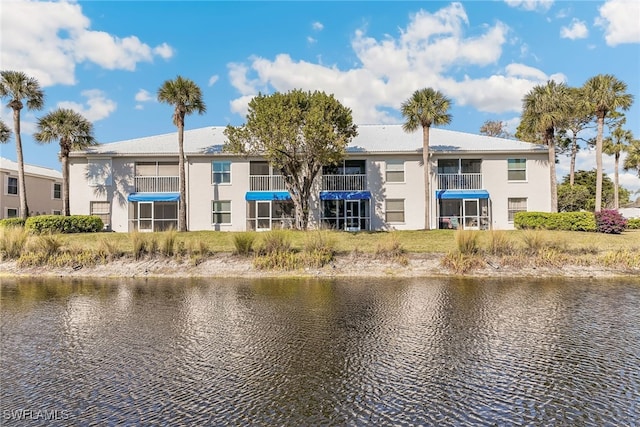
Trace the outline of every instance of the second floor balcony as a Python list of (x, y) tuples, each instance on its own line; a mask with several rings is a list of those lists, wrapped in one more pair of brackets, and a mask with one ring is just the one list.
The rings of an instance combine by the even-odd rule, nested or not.
[(281, 175), (250, 175), (250, 191), (287, 191), (284, 183), (284, 177)]
[(437, 174), (437, 189), (443, 189), (441, 190), (451, 189), (472, 190), (479, 189), (483, 189), (482, 177), (482, 173), (457, 173), (455, 174)]
[(135, 192), (179, 192), (179, 176), (135, 176)]
[(347, 174), (343, 175), (322, 175), (322, 191), (361, 191), (366, 189), (366, 175), (362, 174)]

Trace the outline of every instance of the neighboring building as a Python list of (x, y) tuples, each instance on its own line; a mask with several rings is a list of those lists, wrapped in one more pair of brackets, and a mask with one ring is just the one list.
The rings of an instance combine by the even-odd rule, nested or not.
[[(61, 214), (62, 208), (62, 173), (56, 170), (24, 163), (25, 182), (27, 197), (27, 203), (31, 216), (46, 214)], [(0, 219), (20, 216), (20, 205), (18, 185), (18, 163), (0, 156), (0, 175), (2, 183), (2, 190), (0, 194)]]
[[(545, 146), (510, 140), (432, 128), (430, 135), (432, 181), (431, 228), (513, 229), (513, 215), (519, 211), (550, 211), (550, 194), (548, 152)], [(340, 165), (326, 167), (315, 184), (311, 225), (351, 231), (364, 230), (407, 230), (424, 229), (424, 189), (422, 157), (422, 131), (406, 134), (400, 125), (364, 125), (358, 127), (358, 135), (350, 144), (346, 158)], [(148, 231), (177, 227), (179, 191), (178, 180), (177, 133), (172, 133), (96, 146), (70, 155), (71, 210), (72, 214), (98, 214), (113, 231), (125, 232), (133, 230)], [(279, 175), (262, 157), (235, 155), (223, 152), (224, 127), (209, 127), (184, 131), (188, 230), (222, 230), (226, 231), (265, 230), (291, 226), (294, 207)]]

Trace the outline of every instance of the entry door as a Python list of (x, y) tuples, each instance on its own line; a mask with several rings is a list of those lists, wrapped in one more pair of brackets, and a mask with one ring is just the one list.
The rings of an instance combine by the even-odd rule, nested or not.
[(142, 232), (149, 232), (153, 231), (153, 202), (138, 202), (138, 230)]
[(256, 201), (256, 231), (265, 231), (271, 229), (271, 201)]
[(345, 203), (345, 231), (360, 231), (360, 200), (346, 200)]
[(478, 199), (466, 199), (463, 202), (464, 229), (479, 229), (479, 206)]

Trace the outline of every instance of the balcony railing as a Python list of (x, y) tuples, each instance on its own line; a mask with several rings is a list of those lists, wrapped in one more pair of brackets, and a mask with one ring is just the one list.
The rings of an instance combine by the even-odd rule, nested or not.
[(358, 191), (366, 189), (366, 175), (362, 174), (356, 175), (322, 175), (322, 191)]
[(179, 192), (179, 176), (135, 176), (135, 192)]
[(284, 180), (282, 175), (250, 175), (250, 191), (285, 191), (286, 189), (284, 184)]
[(465, 190), (482, 189), (482, 173), (462, 173), (460, 174), (438, 174), (437, 179), (438, 189), (461, 189)]

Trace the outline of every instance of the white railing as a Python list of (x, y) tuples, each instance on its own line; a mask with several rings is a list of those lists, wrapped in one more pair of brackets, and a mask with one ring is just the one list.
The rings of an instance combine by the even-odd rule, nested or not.
[(366, 186), (366, 175), (362, 174), (356, 175), (322, 175), (322, 191), (354, 191), (365, 190)]
[(467, 190), (478, 189), (482, 189), (482, 173), (462, 173), (460, 174), (438, 174), (437, 179), (438, 189), (462, 189)]
[(175, 192), (179, 191), (179, 176), (135, 176), (135, 188), (136, 192)]
[(284, 177), (281, 175), (250, 175), (250, 191), (282, 191), (286, 190), (284, 183)]

